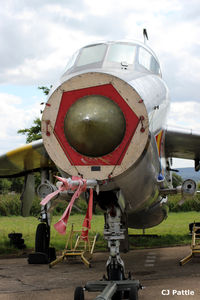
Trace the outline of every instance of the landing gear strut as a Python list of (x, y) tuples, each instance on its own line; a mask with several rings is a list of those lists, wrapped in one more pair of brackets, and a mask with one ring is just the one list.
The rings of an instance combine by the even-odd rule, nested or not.
[(121, 224), (121, 218), (122, 214), (120, 208), (114, 205), (108, 209), (105, 215), (105, 220), (104, 237), (108, 242), (108, 247), (110, 250), (110, 254), (108, 260), (106, 264), (107, 276), (108, 277), (104, 276), (102, 281), (94, 281), (88, 282), (85, 286), (81, 291), (80, 297), (78, 299), (78, 291), (80, 291), (81, 287), (78, 287), (75, 291), (74, 300), (80, 300), (84, 299), (83, 290), (86, 290), (90, 292), (95, 292), (99, 291), (102, 293), (94, 299), (97, 300), (119, 300), (123, 299), (136, 300), (138, 299), (138, 290), (142, 287), (138, 280), (132, 280), (130, 273), (127, 279), (125, 276), (125, 272), (124, 263), (120, 256), (120, 240), (123, 240), (125, 238), (124, 234), (125, 230)]
[(121, 209), (113, 206), (105, 215), (105, 222), (104, 237), (108, 242), (108, 247), (110, 250), (110, 255), (106, 265), (107, 270), (107, 274), (108, 280), (123, 280), (125, 279), (124, 270), (124, 264), (120, 256), (119, 250), (120, 244), (120, 240), (124, 239), (124, 233), (125, 229), (123, 229), (122, 230), (120, 221), (121, 219)]
[[(37, 227), (36, 231), (35, 240), (35, 252), (30, 254), (29, 253), (28, 262), (30, 264), (47, 264), (52, 261), (56, 259), (56, 253), (55, 248), (49, 247), (50, 241), (50, 214), (48, 211), (50, 207), (50, 206), (49, 202), (48, 204), (42, 207), (41, 211), (40, 218), (39, 217), (40, 222)], [(38, 194), (41, 199), (51, 193), (55, 190), (55, 188), (48, 180), (43, 178), (41, 185), (38, 188)], [(43, 177), (45, 177), (45, 173), (44, 171)]]

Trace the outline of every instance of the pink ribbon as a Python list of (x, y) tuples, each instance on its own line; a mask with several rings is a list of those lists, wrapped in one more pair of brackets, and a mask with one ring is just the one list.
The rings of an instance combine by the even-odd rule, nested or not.
[(88, 206), (86, 215), (82, 225), (82, 231), (81, 238), (84, 240), (88, 241), (88, 237), (89, 229), (91, 229), (91, 224), (93, 209), (93, 191), (90, 187), (90, 194)]
[(45, 205), (55, 196), (61, 192), (66, 190), (73, 189), (75, 188), (71, 186), (70, 186), (67, 181), (67, 179), (61, 177), (55, 176), (57, 179), (63, 183), (62, 186), (59, 187), (58, 190), (57, 190), (54, 192), (46, 196), (40, 203), (40, 204), (44, 206)]
[[(86, 184), (86, 180), (79, 177), (72, 177), (72, 180), (76, 180), (79, 181), (79, 185), (77, 186), (70, 185), (67, 180), (67, 179), (60, 177), (56, 176), (57, 179), (61, 182), (62, 182), (62, 186), (60, 186), (58, 190), (46, 196), (40, 203), (42, 205), (46, 205), (51, 199), (62, 191), (69, 190), (76, 190), (71, 200), (61, 218), (54, 226), (54, 227), (60, 234), (64, 235), (66, 232), (66, 228), (67, 224), (74, 202), (77, 198), (79, 198), (80, 194), (85, 191), (87, 187)], [(92, 209), (93, 195), (93, 191), (94, 190), (90, 189), (90, 198), (86, 216), (83, 223), (83, 227), (90, 228), (91, 217)], [(87, 229), (82, 231), (83, 238), (86, 239), (88, 238), (88, 231)]]
[[(80, 194), (86, 190), (86, 182), (85, 180), (81, 179), (78, 187), (71, 200), (66, 209), (61, 218), (54, 226), (54, 227), (59, 233), (63, 235), (66, 234), (66, 228), (71, 211), (73, 205), (75, 200), (80, 196)], [(82, 186), (83, 180), (84, 182), (84, 184)]]

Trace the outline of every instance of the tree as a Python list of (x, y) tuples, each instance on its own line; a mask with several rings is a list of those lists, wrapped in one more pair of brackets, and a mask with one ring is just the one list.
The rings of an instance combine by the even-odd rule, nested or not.
[(26, 143), (30, 143), (36, 140), (38, 140), (42, 138), (41, 133), (41, 122), (40, 118), (36, 118), (33, 122), (33, 125), (29, 128), (21, 129), (17, 131), (17, 133), (25, 135), (27, 135), (26, 139)]
[(10, 180), (9, 179), (3, 178), (4, 179), (0, 179), (0, 193), (4, 193), (10, 190), (12, 184)]
[(49, 86), (51, 87), (44, 87), (46, 86), (38, 87), (38, 89), (41, 89), (46, 96), (49, 94), (50, 90), (52, 87), (52, 85)]
[(179, 175), (175, 173), (172, 173), (172, 184), (174, 188), (178, 186), (182, 185), (183, 181), (182, 177)]
[[(26, 143), (30, 143), (36, 140), (38, 140), (42, 138), (41, 131), (41, 121), (39, 117), (34, 120), (33, 121), (33, 125), (29, 128), (21, 129), (16, 132), (23, 135), (26, 135)], [(46, 96), (49, 94), (50, 89), (52, 86), (52, 85), (49, 87), (44, 87), (46, 86), (38, 87), (38, 89), (41, 89)]]
[(18, 177), (9, 179), (11, 181), (11, 185), (10, 189), (11, 191), (15, 191), (17, 193), (21, 193), (23, 189), (24, 183), (24, 178), (22, 177)]

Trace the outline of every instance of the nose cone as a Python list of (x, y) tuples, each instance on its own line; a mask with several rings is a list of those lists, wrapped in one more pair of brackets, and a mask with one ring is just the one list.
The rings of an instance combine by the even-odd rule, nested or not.
[(65, 116), (64, 125), (64, 130), (65, 136), (69, 144), (78, 152), (86, 156), (95, 157), (103, 156), (113, 151), (122, 141), (126, 130), (126, 122), (123, 113), (117, 104), (113, 101), (106, 97), (98, 95), (90, 95), (79, 99), (72, 105)]

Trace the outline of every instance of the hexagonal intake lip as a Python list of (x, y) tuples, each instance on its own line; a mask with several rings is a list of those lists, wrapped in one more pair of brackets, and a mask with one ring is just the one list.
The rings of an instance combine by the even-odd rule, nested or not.
[[(72, 165), (79, 166), (87, 166), (110, 165), (120, 165), (137, 127), (140, 121), (139, 119), (129, 106), (124, 100), (112, 84), (102, 84), (104, 85), (95, 86), (86, 88), (63, 92), (54, 129), (54, 133), (59, 143), (68, 159)], [(112, 152), (106, 155), (99, 157), (89, 157), (78, 153), (75, 149), (71, 147), (67, 140), (65, 136), (64, 127), (64, 123), (66, 114), (71, 106), (79, 99), (90, 95), (100, 95), (108, 98), (116, 103), (120, 108), (124, 115), (126, 122), (126, 129), (123, 140), (117, 148)]]

